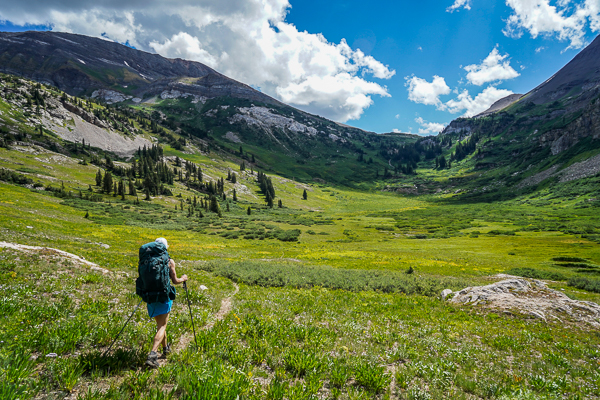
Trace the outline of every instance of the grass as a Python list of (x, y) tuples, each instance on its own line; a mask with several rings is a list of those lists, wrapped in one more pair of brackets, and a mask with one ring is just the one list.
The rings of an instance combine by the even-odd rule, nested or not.
[[(592, 178), (558, 190), (543, 189), (488, 203), (446, 193), (407, 196), (378, 190), (377, 182), (364, 191), (320, 183), (308, 184), (269, 173), (283, 208), (267, 208), (253, 174), (238, 173), (237, 202), (230, 201), (233, 184), (225, 182), (226, 202), (221, 201), (222, 217), (210, 212), (188, 215), (187, 200), (200, 195), (177, 180), (169, 187), (175, 196), (161, 196), (137, 203), (130, 195), (125, 200), (95, 192), (97, 202), (79, 197), (93, 184), (97, 168), (40, 147), (30, 147), (37, 153), (0, 148), (0, 166), (6, 179), (0, 182), (0, 241), (62, 249), (81, 256), (110, 271), (107, 275), (60, 256), (50, 249), (28, 252), (0, 249), (0, 343), (0, 398), (10, 398), (149, 399), (315, 399), (600, 398), (598, 333), (594, 329), (569, 321), (542, 321), (481, 308), (448, 304), (437, 298), (441, 290), (489, 283), (492, 275), (504, 273), (555, 281), (550, 284), (576, 299), (599, 301), (598, 279), (594, 275), (600, 264), (599, 223)], [(158, 237), (167, 237), (179, 275), (187, 273), (199, 349), (193, 345), (173, 354), (157, 372), (142, 369), (155, 327), (142, 308), (134, 316), (109, 355), (102, 355), (138, 302), (134, 293), (138, 247)], [(186, 154), (167, 147), (166, 154), (183, 157), (201, 166), (207, 180), (215, 180), (239, 169), (236, 158), (224, 153)], [(180, 289), (169, 321), (168, 338), (175, 344), (190, 334), (191, 325), (184, 292)], [(231, 312), (220, 321), (214, 319), (223, 299), (233, 294), (235, 281), (239, 286)], [(436, 184), (450, 181), (446, 171), (431, 171), (428, 176)], [(27, 187), (27, 179), (64, 190), (51, 192)], [(214, 321), (211, 330), (198, 329)], [(306, 188), (309, 200), (300, 198)]]

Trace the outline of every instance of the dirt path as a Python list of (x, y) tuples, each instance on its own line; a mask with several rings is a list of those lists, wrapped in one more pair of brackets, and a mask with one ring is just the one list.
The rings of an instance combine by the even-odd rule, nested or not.
[[(219, 311), (215, 314), (213, 319), (203, 327), (199, 329), (203, 330), (208, 330), (212, 329), (217, 322), (223, 320), (230, 312), (232, 308), (233, 302), (233, 297), (237, 294), (239, 290), (239, 286), (234, 282), (232, 282), (235, 288), (233, 293), (229, 296), (222, 299), (221, 304)], [(175, 352), (179, 352), (188, 347), (189, 343), (194, 340), (193, 331), (181, 337), (178, 343), (174, 349)]]

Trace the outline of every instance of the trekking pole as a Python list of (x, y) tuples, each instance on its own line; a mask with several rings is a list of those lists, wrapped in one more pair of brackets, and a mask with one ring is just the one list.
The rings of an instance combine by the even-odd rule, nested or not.
[(109, 347), (102, 355), (103, 358), (109, 351), (116, 342), (118, 338), (121, 334), (133, 316), (134, 315), (141, 304), (143, 300), (140, 300), (140, 302), (136, 307), (133, 312), (128, 319), (121, 330), (117, 335), (114, 340)]
[(194, 338), (196, 346), (196, 349), (198, 349), (198, 345), (197, 342), (195, 329), (191, 307), (189, 297), (187, 286), (185, 280), (183, 283), (183, 286), (186, 292), (186, 296), (192, 324), (193, 328)]

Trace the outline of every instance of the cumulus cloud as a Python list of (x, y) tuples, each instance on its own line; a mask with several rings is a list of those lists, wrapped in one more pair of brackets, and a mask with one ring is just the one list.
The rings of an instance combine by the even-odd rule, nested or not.
[(514, 11), (508, 18), (506, 26), (503, 31), (505, 35), (513, 37), (521, 37), (524, 30), (528, 31), (534, 39), (539, 35), (556, 35), (560, 41), (570, 41), (568, 48), (580, 48), (585, 45), (584, 38), (586, 25), (594, 32), (600, 31), (600, 2), (596, 0), (586, 0), (575, 2), (568, 0), (558, 0), (555, 5), (550, 4), (550, 0), (506, 0), (506, 4)]
[(408, 94), (408, 99), (416, 103), (428, 105), (434, 105), (439, 108), (442, 104), (438, 96), (449, 94), (450, 90), (443, 77), (435, 75), (431, 83), (423, 79), (415, 76), (405, 77), (406, 82), (405, 84), (408, 88), (409, 96)]
[(469, 82), (478, 86), (482, 85), (489, 82), (500, 81), (517, 77), (521, 75), (510, 66), (510, 61), (504, 59), (508, 58), (508, 54), (502, 55), (501, 56), (496, 46), (482, 62), (481, 64), (474, 64), (463, 67), (468, 73), (466, 77)]
[(455, 0), (454, 4), (447, 8), (446, 11), (448, 12), (452, 12), (456, 11), (461, 7), (467, 10), (470, 10), (471, 8), (470, 4), (470, 0)]
[(446, 125), (447, 124), (430, 122), (425, 121), (422, 117), (418, 117), (414, 119), (420, 126), (421, 124), (421, 128), (417, 129), (419, 134), (423, 134), (438, 133), (442, 131)]
[(466, 89), (459, 93), (456, 99), (450, 100), (443, 104), (442, 108), (452, 113), (457, 113), (465, 110), (464, 117), (470, 117), (480, 113), (488, 109), (495, 102), (513, 93), (512, 91), (504, 89), (499, 89), (493, 86), (489, 86), (474, 97), (471, 97)]
[(369, 78), (388, 79), (395, 75), (395, 71), (359, 49), (354, 50), (343, 40), (338, 43), (331, 43), (322, 35), (301, 31), (285, 20), (291, 6), (287, 0), (204, 0), (200, 2), (192, 0), (139, 0), (123, 1), (109, 0), (102, 2), (87, 0), (24, 0), (19, 2), (11, 2), (0, 9), (0, 20), (7, 20), (17, 25), (36, 24), (48, 24), (55, 30), (108, 38), (122, 43), (127, 42), (141, 50), (154, 51), (164, 56), (184, 58), (204, 63), (230, 77), (261, 89), (265, 93), (303, 109), (342, 122), (358, 118), (373, 102), (372, 95), (389, 96), (387, 88)]

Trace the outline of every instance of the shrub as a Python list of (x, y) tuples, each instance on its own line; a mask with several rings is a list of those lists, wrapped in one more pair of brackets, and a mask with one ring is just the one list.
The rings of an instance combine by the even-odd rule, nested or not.
[(568, 280), (567, 284), (573, 287), (595, 293), (600, 293), (600, 279), (595, 279), (584, 277), (575, 277)]
[(462, 289), (469, 283), (453, 278), (443, 278), (425, 277), (393, 271), (342, 269), (325, 266), (310, 266), (287, 263), (268, 263), (248, 260), (230, 263), (223, 263), (209, 262), (199, 267), (205, 270), (212, 271), (217, 275), (250, 285), (269, 287), (282, 287), (309, 288), (317, 286), (332, 289), (338, 289), (356, 292), (368, 290), (389, 293), (419, 294), (429, 296), (436, 296), (443, 288)]
[(559, 281), (568, 279), (564, 275), (560, 273), (538, 270), (531, 268), (513, 268), (505, 272), (508, 274), (529, 278), (536, 279), (554, 280)]

